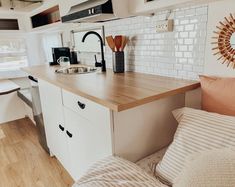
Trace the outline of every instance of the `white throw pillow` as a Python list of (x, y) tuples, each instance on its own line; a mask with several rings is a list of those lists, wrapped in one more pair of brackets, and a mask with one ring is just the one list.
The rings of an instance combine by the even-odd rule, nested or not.
[(161, 162), (156, 166), (156, 175), (161, 181), (166, 183), (172, 185), (174, 180), (176, 179), (185, 166), (186, 159), (192, 154), (204, 151), (229, 147), (235, 147), (235, 117), (227, 116), (214, 113), (210, 113), (205, 111), (187, 108), (182, 108), (184, 109), (180, 110), (173, 112), (175, 116), (177, 111), (178, 111), (178, 118), (177, 118), (180, 122), (176, 132), (172, 143), (169, 147)]
[(181, 173), (174, 183), (173, 187), (229, 187), (235, 187), (235, 152), (229, 149), (223, 149), (219, 150), (208, 151), (198, 154), (193, 155), (194, 159), (188, 162), (186, 166)]
[(172, 112), (172, 113), (174, 117), (177, 121), (179, 123), (180, 123), (184, 113), (187, 111), (190, 111), (191, 109), (192, 108), (184, 107), (182, 108), (177, 109), (173, 111)]

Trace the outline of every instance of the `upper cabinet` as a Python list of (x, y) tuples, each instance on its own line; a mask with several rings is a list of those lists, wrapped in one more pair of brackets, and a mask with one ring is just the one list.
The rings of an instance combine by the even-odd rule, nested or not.
[(60, 22), (60, 17), (59, 4), (58, 0), (49, 0), (51, 1), (46, 1), (43, 5), (36, 9), (26, 14), (25, 17), (26, 31), (39, 31), (45, 29), (54, 28), (55, 26), (57, 27)]
[(55, 23), (60, 21), (61, 18), (60, 17), (59, 6), (57, 5), (55, 6), (54, 6), (46, 10), (45, 10), (42, 12), (31, 17), (32, 28), (35, 28), (51, 24)]
[(195, 5), (208, 3), (214, 1), (219, 1), (217, 0), (129, 0), (129, 10), (131, 14), (138, 15), (149, 13), (152, 13), (161, 10), (167, 9), (171, 9), (189, 6)]

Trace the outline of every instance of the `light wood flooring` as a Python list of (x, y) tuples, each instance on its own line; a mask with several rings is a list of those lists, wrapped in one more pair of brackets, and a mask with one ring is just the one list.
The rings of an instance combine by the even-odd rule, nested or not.
[(37, 139), (37, 135), (35, 127), (29, 119), (25, 118), (20, 120), (3, 124), (0, 125), (0, 187), (70, 187), (74, 182), (69, 175), (61, 165), (55, 158), (51, 158), (40, 146)]

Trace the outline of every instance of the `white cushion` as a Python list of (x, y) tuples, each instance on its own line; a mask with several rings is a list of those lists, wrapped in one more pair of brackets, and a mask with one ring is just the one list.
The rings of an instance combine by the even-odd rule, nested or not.
[(177, 109), (173, 111), (172, 112), (172, 113), (174, 117), (177, 121), (179, 123), (180, 123), (184, 113), (187, 111), (190, 111), (191, 109), (192, 108), (184, 107), (183, 108)]
[(181, 173), (174, 183), (173, 187), (217, 187), (215, 186), (222, 187), (235, 187), (235, 152), (229, 149), (222, 149), (220, 150), (215, 150), (193, 155), (194, 159), (188, 162), (186, 166)]
[[(185, 166), (185, 162), (188, 156), (195, 153), (210, 150), (228, 147), (235, 147), (235, 117), (221, 115), (214, 113), (205, 112), (205, 111), (187, 108), (180, 109), (182, 110), (177, 110), (178, 114), (178, 118), (177, 118), (180, 122), (176, 132), (172, 143), (169, 147), (161, 162), (156, 166), (156, 176), (158, 177), (168, 184), (173, 184), (173, 182)], [(176, 115), (176, 110), (173, 114)]]
[(74, 187), (167, 187), (155, 178), (147, 173), (135, 164), (126, 160), (116, 157), (111, 156), (101, 160), (96, 163), (88, 170), (86, 174), (79, 179), (73, 186)]

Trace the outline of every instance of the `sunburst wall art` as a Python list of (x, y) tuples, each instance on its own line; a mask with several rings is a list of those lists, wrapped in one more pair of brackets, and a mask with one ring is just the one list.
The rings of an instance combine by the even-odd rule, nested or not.
[(229, 67), (233, 67), (231, 68), (235, 69), (235, 19), (232, 13), (229, 16), (224, 18), (224, 21), (221, 21), (219, 22), (219, 26), (216, 26), (217, 30), (215, 31), (214, 32), (215, 36), (212, 37), (213, 40), (212, 45), (214, 45), (212, 49), (214, 51), (214, 55), (219, 57), (218, 58), (217, 61), (221, 61), (222, 64), (226, 64), (228, 68)]

